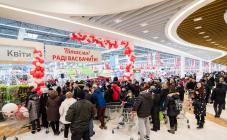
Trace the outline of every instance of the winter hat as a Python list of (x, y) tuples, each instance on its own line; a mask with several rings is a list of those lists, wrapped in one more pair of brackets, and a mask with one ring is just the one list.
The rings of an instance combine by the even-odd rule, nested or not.
[(77, 93), (77, 97), (81, 99), (84, 99), (85, 97), (85, 92), (84, 91), (80, 91)]

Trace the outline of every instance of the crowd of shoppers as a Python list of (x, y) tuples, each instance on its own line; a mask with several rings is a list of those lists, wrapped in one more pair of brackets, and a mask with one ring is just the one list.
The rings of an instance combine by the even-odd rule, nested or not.
[[(189, 109), (193, 109), (197, 123), (198, 129), (203, 128), (205, 123), (206, 107), (208, 103), (213, 103), (215, 113), (215, 117), (220, 117), (222, 110), (225, 109), (225, 101), (227, 85), (227, 74), (224, 72), (218, 72), (214, 73), (205, 73), (201, 80), (197, 81), (195, 75), (188, 76), (181, 78), (178, 76), (173, 76), (166, 78), (151, 79), (150, 81), (146, 81), (143, 79), (140, 81), (119, 81), (117, 77), (115, 77), (112, 82), (108, 79), (100, 81), (98, 80), (90, 80), (77, 82), (67, 81), (63, 87), (59, 87), (47, 85), (47, 88), (43, 88), (43, 94), (38, 96), (32, 87), (28, 94), (30, 95), (26, 104), (29, 111), (30, 121), (32, 125), (32, 129), (31, 133), (35, 134), (35, 133), (40, 131), (42, 127), (46, 128), (51, 127), (54, 135), (60, 135), (60, 130), (59, 123), (63, 124), (64, 128), (64, 138), (68, 140), (69, 128), (72, 134), (71, 140), (89, 140), (95, 133), (93, 127), (94, 118), (100, 121), (99, 129), (107, 129), (106, 118), (105, 113), (107, 104), (120, 102), (126, 108), (132, 108), (132, 117), (137, 115), (138, 119), (138, 130), (140, 140), (150, 139), (150, 132), (155, 131), (156, 132), (160, 130), (160, 112), (163, 112), (166, 120), (168, 116), (170, 128), (168, 132), (172, 134), (176, 133), (178, 127), (177, 118), (182, 108), (179, 103), (183, 103), (187, 99), (189, 99)], [(188, 93), (188, 98), (186, 98), (185, 93)]]

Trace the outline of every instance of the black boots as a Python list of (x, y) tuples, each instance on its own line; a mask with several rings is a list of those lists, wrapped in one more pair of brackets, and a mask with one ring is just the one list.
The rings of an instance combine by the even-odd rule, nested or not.
[(169, 128), (171, 129), (167, 131), (170, 132), (168, 133), (175, 134), (175, 126), (174, 128)]

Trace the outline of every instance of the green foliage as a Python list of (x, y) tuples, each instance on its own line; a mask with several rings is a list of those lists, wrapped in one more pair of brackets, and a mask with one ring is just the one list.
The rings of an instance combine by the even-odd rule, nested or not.
[(11, 102), (16, 103), (21, 103), (26, 101), (27, 95), (27, 90), (29, 87), (29, 85), (8, 85), (10, 86), (6, 85), (0, 85), (0, 97), (5, 105), (5, 103), (7, 103)]

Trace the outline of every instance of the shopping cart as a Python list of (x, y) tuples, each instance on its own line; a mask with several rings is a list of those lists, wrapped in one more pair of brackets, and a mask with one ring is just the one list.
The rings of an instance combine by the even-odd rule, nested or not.
[[(14, 129), (16, 129), (16, 133), (14, 139), (15, 140), (19, 140), (18, 135), (21, 131), (22, 128), (30, 127), (29, 122), (29, 114), (27, 108), (23, 107), (24, 106), (13, 104), (14, 103), (9, 103), (5, 105), (4, 105), (1, 112), (2, 113), (5, 120), (7, 121), (6, 124), (8, 124)], [(9, 133), (11, 128), (7, 127), (6, 128), (4, 131), (4, 134), (1, 139), (6, 140), (10, 135)]]
[(187, 104), (183, 103), (184, 102), (180, 102), (178, 103), (181, 108), (180, 110), (180, 114), (178, 115), (178, 119), (186, 120), (187, 126), (189, 130), (190, 128), (190, 123), (188, 118), (186, 114), (187, 112)]
[(120, 119), (120, 121), (115, 128), (112, 129), (112, 133), (114, 134), (116, 129), (117, 130), (127, 127), (128, 127), (129, 131), (136, 125), (134, 119), (134, 117), (133, 119), (131, 115), (132, 109), (133, 108), (123, 108), (122, 113)]
[(120, 117), (122, 109), (122, 103), (120, 102), (109, 102), (111, 103), (107, 103), (106, 106), (106, 114), (107, 118), (106, 121), (115, 120), (115, 119)]

